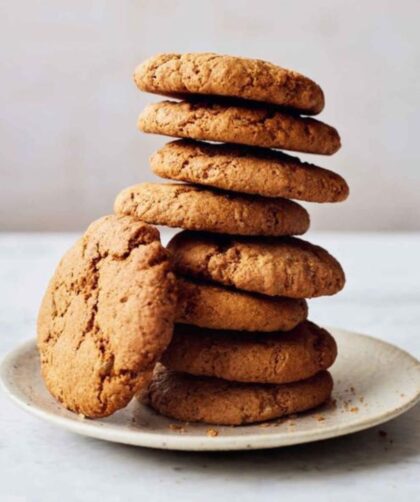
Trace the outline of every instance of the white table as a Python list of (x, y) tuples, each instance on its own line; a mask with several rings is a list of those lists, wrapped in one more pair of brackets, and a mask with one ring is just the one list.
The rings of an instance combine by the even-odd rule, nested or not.
[[(25, 414), (0, 393), (0, 500), (54, 502), (66, 500), (154, 501), (165, 500), (188, 502), (213, 501), (318, 500), (323, 501), (368, 500), (419, 500), (420, 466), (420, 407), (381, 427), (334, 440), (275, 450), (218, 454), (197, 454), (150, 450), (107, 443), (74, 435)], [(346, 290), (334, 297), (310, 301), (310, 317), (317, 322), (371, 334), (397, 344), (419, 358), (420, 354), (420, 234), (314, 234), (308, 236), (311, 241), (323, 245), (339, 258), (346, 270), (348, 278)], [(58, 259), (76, 236), (68, 234), (0, 234), (0, 356), (22, 341), (33, 336), (36, 314), (41, 295)], [(379, 434), (379, 429), (387, 431), (386, 438)]]

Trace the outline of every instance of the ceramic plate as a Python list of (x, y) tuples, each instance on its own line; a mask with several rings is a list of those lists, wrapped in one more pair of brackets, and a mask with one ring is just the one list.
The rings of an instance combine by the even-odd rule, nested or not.
[(262, 424), (234, 427), (187, 424), (164, 418), (134, 400), (127, 408), (106, 419), (94, 420), (85, 419), (64, 409), (47, 393), (40, 376), (38, 357), (34, 341), (28, 341), (7, 356), (0, 367), (0, 375), (3, 386), (12, 399), (29, 412), (57, 425), (80, 434), (105, 440), (147, 447), (180, 450), (235, 450), (279, 447), (341, 436), (377, 425), (398, 416), (416, 404), (420, 398), (420, 363), (406, 352), (383, 341), (367, 336), (336, 329), (330, 329), (338, 344), (339, 355), (331, 371), (335, 382), (332, 402), (313, 411), (298, 416)]

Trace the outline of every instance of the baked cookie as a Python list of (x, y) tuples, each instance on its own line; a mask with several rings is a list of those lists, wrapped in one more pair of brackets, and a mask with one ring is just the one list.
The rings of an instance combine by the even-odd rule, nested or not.
[(140, 116), (138, 122), (138, 128), (144, 132), (183, 138), (240, 144), (252, 146), (283, 149), (311, 153), (330, 155), (336, 152), (340, 147), (340, 138), (337, 131), (333, 127), (311, 118), (301, 117), (266, 107), (254, 105), (245, 107), (236, 104), (207, 102), (182, 102), (165, 101), (147, 106)]
[(343, 288), (345, 283), (345, 275), (338, 261), (322, 248), (297, 238), (262, 238), (238, 237), (190, 232), (181, 232), (173, 237), (167, 246), (173, 255), (174, 268), (179, 274), (205, 280), (209, 280), (240, 289), (272, 296), (283, 296), (293, 298), (308, 298), (335, 294)]
[(317, 114), (324, 108), (324, 96), (320, 87), (310, 79), (294, 71), (277, 66), (261, 60), (241, 58), (211, 53), (191, 53), (189, 54), (159, 54), (150, 58), (137, 67), (134, 74), (134, 80), (138, 88), (143, 91), (159, 94), (186, 97), (193, 95), (207, 95), (231, 97), (264, 102), (291, 108), (306, 114)]
[(180, 227), (185, 229), (242, 235), (295, 235), (305, 233), (309, 226), (309, 216), (306, 210), (296, 203), (285, 199), (269, 199), (209, 190), (200, 187), (181, 184), (167, 184), (144, 183), (124, 189), (117, 197), (114, 207), (116, 214), (131, 215), (145, 222), (173, 227)]
[(93, 418), (106, 416), (125, 406), (147, 381), (147, 375), (171, 340), (176, 304), (176, 280), (170, 269), (170, 263), (167, 251), (161, 246), (157, 229), (130, 217), (107, 216), (91, 224), (84, 235), (64, 256), (58, 266), (45, 294), (38, 317), (38, 347), (40, 352), (42, 375), (51, 394), (70, 410)]
[(178, 277), (178, 303), (176, 320), (180, 323), (184, 323), (206, 328), (230, 330), (271, 332), (276, 331), (288, 331), (306, 319), (308, 311), (306, 301), (279, 297), (272, 297), (230, 289), (214, 284), (194, 281), (183, 277)]
[(148, 404), (163, 415), (186, 422), (203, 422), (211, 424), (228, 425), (239, 425), (265, 421), (312, 409), (324, 403), (330, 398), (333, 386), (333, 381), (329, 372), (323, 371), (309, 379), (298, 382), (286, 384), (255, 384), (230, 382), (214, 378), (198, 377), (166, 370), (162, 365), (158, 365), (149, 389)]
[(175, 326), (173, 339), (160, 360), (168, 369), (195, 375), (216, 377), (231, 381), (259, 383), (287, 383), (306, 379), (329, 367), (334, 363), (337, 353), (336, 343), (331, 335), (325, 330), (306, 320), (289, 332), (263, 333), (249, 333), (234, 331), (213, 330), (180, 324)]
[(268, 197), (281, 197), (312, 202), (338, 202), (346, 199), (349, 191), (346, 181), (338, 174), (314, 165), (302, 162), (298, 159), (277, 151), (224, 144), (211, 144), (186, 140), (179, 140), (167, 144), (151, 156), (150, 161), (153, 172), (160, 177), (214, 187), (219, 189)]

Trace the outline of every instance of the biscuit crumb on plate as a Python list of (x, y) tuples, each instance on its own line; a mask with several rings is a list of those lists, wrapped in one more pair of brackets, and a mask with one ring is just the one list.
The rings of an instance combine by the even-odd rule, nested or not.
[(182, 426), (178, 424), (169, 424), (168, 428), (173, 431), (177, 431), (178, 432), (183, 433), (185, 432), (185, 428)]

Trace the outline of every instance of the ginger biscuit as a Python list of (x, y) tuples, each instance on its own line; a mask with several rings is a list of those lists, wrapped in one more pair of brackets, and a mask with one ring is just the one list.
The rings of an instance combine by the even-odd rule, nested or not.
[(283, 296), (293, 298), (308, 298), (335, 294), (343, 288), (345, 283), (345, 275), (338, 261), (322, 248), (296, 238), (264, 238), (236, 237), (190, 232), (182, 232), (174, 236), (167, 246), (173, 255), (174, 268), (179, 274), (205, 280), (209, 280), (240, 289), (273, 296)]
[(231, 381), (259, 383), (287, 383), (306, 379), (329, 367), (334, 363), (337, 353), (337, 346), (332, 336), (325, 330), (306, 320), (290, 331), (271, 333), (250, 333), (199, 328), (194, 326), (179, 324), (175, 326), (173, 339), (160, 360), (168, 369), (195, 375), (216, 377)]
[(269, 199), (209, 190), (201, 187), (179, 184), (142, 183), (125, 189), (117, 196), (114, 207), (116, 213), (130, 215), (148, 223), (194, 230), (241, 235), (296, 235), (305, 233), (309, 226), (309, 216), (306, 210), (295, 202), (285, 199)]
[(70, 410), (88, 417), (104, 417), (127, 405), (131, 399), (147, 382), (147, 375), (171, 340), (176, 304), (176, 280), (171, 271), (168, 252), (161, 246), (158, 229), (127, 216), (112, 216), (104, 217), (91, 224), (85, 233), (65, 255), (60, 262), (50, 282), (41, 306), (38, 318), (38, 346), (40, 354), (42, 374), (47, 387), (51, 394)]
[(339, 175), (326, 169), (307, 163), (278, 151), (223, 144), (212, 144), (187, 140), (179, 140), (167, 144), (152, 155), (150, 161), (153, 172), (157, 175), (164, 178), (207, 186), (230, 191), (269, 197), (280, 197), (310, 202), (327, 203), (340, 202), (347, 198), (349, 191), (346, 181)]
[(153, 56), (138, 66), (134, 74), (134, 81), (140, 90), (152, 93), (186, 98), (196, 95), (221, 96), (264, 102), (294, 109), (305, 114), (317, 114), (324, 108), (324, 96), (320, 87), (310, 79), (295, 71), (283, 68), (261, 60), (236, 57), (211, 53), (194, 53), (180, 54), (166, 53)]
[(212, 283), (200, 282), (182, 277), (178, 277), (178, 303), (176, 321), (180, 323), (189, 324), (206, 328), (229, 330), (270, 332), (275, 331), (287, 331), (292, 329), (298, 324), (306, 319), (308, 310), (306, 301), (280, 297), (271, 297), (228, 288)]
[(257, 105), (241, 106), (235, 103), (209, 102), (184, 102), (165, 101), (148, 105), (138, 118), (138, 128), (144, 132), (182, 138), (239, 144), (259, 147), (283, 149), (309, 153), (331, 155), (340, 149), (340, 136), (335, 128), (312, 118), (298, 116), (265, 106)]
[(305, 411), (316, 407), (326, 402), (330, 398), (333, 385), (333, 381), (329, 372), (323, 371), (307, 380), (286, 384), (255, 384), (232, 382), (214, 378), (192, 376), (167, 370), (161, 365), (157, 366), (149, 391), (149, 397), (148, 404), (158, 412), (165, 416), (187, 422), (201, 422), (220, 425), (242, 425), (270, 420)]

